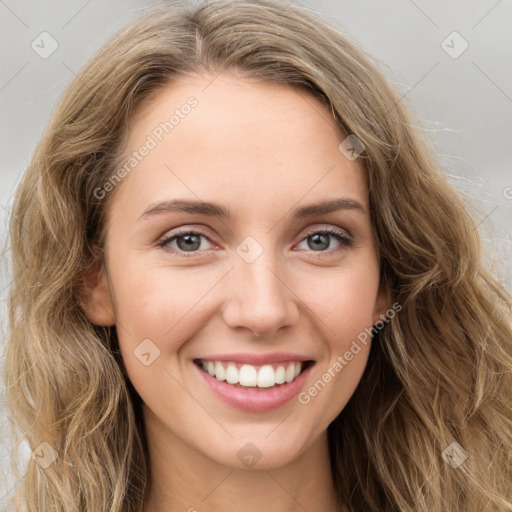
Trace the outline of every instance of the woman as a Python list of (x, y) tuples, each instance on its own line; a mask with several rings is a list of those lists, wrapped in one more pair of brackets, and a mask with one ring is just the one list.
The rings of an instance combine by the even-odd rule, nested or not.
[(416, 133), (405, 106), (363, 51), (307, 10), (273, 1), (215, 1), (201, 6), (163, 5), (152, 9), (109, 41), (76, 77), (63, 96), (17, 192), (10, 226), (14, 279), (9, 308), (11, 329), (6, 362), (6, 386), (12, 417), (24, 431), (33, 453), (13, 501), (18, 510), (100, 511), (256, 510), (389, 511), (512, 511), (510, 478), (512, 437), (511, 384), (512, 354), (511, 297), (482, 266), (477, 226)]

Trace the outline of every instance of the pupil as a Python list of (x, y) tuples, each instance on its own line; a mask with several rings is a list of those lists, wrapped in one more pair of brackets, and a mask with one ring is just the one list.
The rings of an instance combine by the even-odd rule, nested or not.
[[(189, 234), (179, 237), (177, 240), (178, 246), (183, 250), (193, 250), (198, 248), (200, 244), (199, 236), (197, 235)], [(185, 240), (185, 244), (181, 244), (180, 242), (181, 240)]]
[[(320, 243), (321, 248), (325, 249), (329, 247), (329, 236), (326, 234), (315, 234), (310, 237), (314, 244), (318, 244), (319, 241)], [(317, 250), (319, 247), (319, 245), (316, 245)], [(322, 240), (323, 238), (324, 242), (322, 244)], [(315, 247), (312, 248), (315, 249)]]
[[(198, 235), (190, 234), (181, 236), (177, 239), (178, 245), (181, 250), (186, 250), (186, 251), (198, 249), (200, 245), (200, 239)], [(329, 235), (325, 234), (315, 234), (308, 237), (313, 244), (309, 244), (311, 248), (315, 250), (322, 249), (327, 249), (329, 246)], [(185, 243), (180, 243), (182, 241)]]

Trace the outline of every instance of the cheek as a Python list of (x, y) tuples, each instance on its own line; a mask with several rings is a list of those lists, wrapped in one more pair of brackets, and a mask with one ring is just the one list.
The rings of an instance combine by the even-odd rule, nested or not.
[[(174, 380), (170, 374), (174, 374), (174, 369), (169, 366), (169, 354), (176, 354), (187, 337), (196, 311), (194, 307), (200, 297), (199, 292), (205, 287), (191, 282), (190, 277), (186, 278), (184, 273), (178, 276), (169, 274), (169, 279), (163, 277), (166, 273), (164, 269), (147, 269), (144, 273), (131, 273), (131, 278), (118, 283), (116, 291), (118, 297), (116, 311), (118, 340), (123, 362), (130, 380), (139, 394), (146, 403), (159, 402), (166, 399), (166, 395), (173, 390)], [(183, 281), (187, 281), (188, 286), (184, 286)], [(162, 382), (166, 387), (162, 389)]]
[[(342, 269), (321, 280), (310, 280), (308, 288), (309, 292), (307, 305), (317, 319), (316, 326), (323, 331), (326, 355), (323, 364), (322, 372), (330, 369), (331, 374), (344, 375), (333, 380), (338, 381), (345, 381), (345, 385), (350, 381), (358, 380), (364, 370), (371, 344), (371, 329), (373, 322), (379, 283), (379, 277), (378, 268), (373, 258), (362, 259), (357, 266)], [(333, 367), (335, 361), (341, 362), (342, 368), (338, 365)]]
[(379, 276), (377, 268), (373, 261), (369, 260), (366, 264), (359, 265), (355, 267), (342, 269), (324, 276), (320, 279), (309, 279), (305, 281), (304, 297), (307, 297), (306, 304), (315, 314), (327, 334), (328, 338), (343, 344), (357, 336), (362, 331), (372, 325), (379, 284)]
[(126, 358), (126, 365), (133, 359), (133, 352), (143, 340), (149, 339), (162, 351), (174, 352), (179, 349), (182, 342), (189, 334), (191, 328), (197, 329), (201, 326), (202, 305), (209, 291), (219, 279), (219, 276), (198, 272), (153, 267), (137, 270), (125, 264), (123, 275), (115, 275), (116, 317), (120, 347)]
[(323, 332), (323, 354), (308, 384), (298, 397), (300, 402), (305, 408), (301, 410), (305, 422), (310, 423), (310, 432), (323, 431), (343, 410), (355, 391), (365, 370), (371, 346), (371, 329), (378, 286), (378, 271), (371, 259), (359, 267), (345, 268), (325, 279), (315, 282), (315, 286), (310, 286), (310, 299), (307, 304), (317, 318), (315, 326)]

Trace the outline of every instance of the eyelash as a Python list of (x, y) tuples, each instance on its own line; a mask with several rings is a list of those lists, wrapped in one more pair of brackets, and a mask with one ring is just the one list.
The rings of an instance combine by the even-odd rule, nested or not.
[[(309, 252), (321, 254), (324, 253), (333, 253), (351, 247), (353, 244), (353, 240), (341, 232), (330, 228), (325, 228), (311, 231), (305, 234), (305, 236), (300, 240), (302, 241), (315, 234), (319, 234), (330, 235), (340, 243), (342, 247), (333, 250), (317, 251), (310, 250)], [(188, 258), (191, 257), (198, 257), (197, 254), (203, 251), (192, 251), (188, 253), (185, 251), (165, 248), (165, 246), (176, 239), (189, 234), (196, 235), (200, 235), (207, 239), (210, 243), (214, 244), (205, 233), (197, 230), (185, 230), (174, 234), (160, 241), (157, 245), (162, 248), (170, 252), (175, 253)]]

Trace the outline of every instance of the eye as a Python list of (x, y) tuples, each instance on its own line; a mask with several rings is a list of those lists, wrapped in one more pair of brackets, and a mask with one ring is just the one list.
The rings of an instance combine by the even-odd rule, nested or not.
[[(208, 240), (208, 243), (212, 244), (211, 240), (204, 234), (199, 231), (181, 231), (163, 239), (158, 244), (159, 247), (167, 248), (172, 252), (178, 253), (186, 257), (191, 257), (194, 252), (198, 252), (199, 248), (206, 249), (201, 246), (202, 239)], [(176, 246), (171, 246), (174, 242)], [(186, 254), (191, 252), (192, 254)]]
[[(202, 243), (203, 239), (212, 246), (215, 245), (211, 242), (210, 238), (200, 231), (188, 230), (183, 230), (161, 240), (157, 245), (169, 251), (185, 257), (194, 257), (197, 253), (212, 247), (204, 247)], [(345, 248), (352, 246), (353, 240), (341, 231), (328, 228), (309, 232), (302, 241), (308, 243), (308, 250), (315, 252), (336, 252)], [(333, 238), (339, 246), (331, 251), (325, 250), (331, 248), (331, 242)]]
[(308, 244), (308, 249), (314, 252), (330, 252), (324, 249), (330, 249), (332, 237), (336, 240), (338, 247), (333, 250), (334, 252), (350, 246), (353, 244), (353, 240), (342, 232), (334, 229), (323, 229), (321, 230), (313, 231), (306, 234), (306, 236), (303, 240)]

